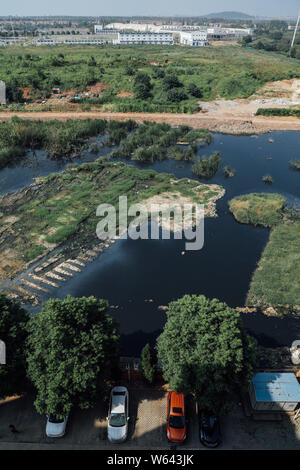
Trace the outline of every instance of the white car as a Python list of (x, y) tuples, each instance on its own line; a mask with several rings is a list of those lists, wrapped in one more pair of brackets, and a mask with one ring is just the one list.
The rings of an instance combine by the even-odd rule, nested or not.
[(112, 389), (110, 399), (109, 412), (107, 420), (108, 420), (108, 440), (113, 443), (119, 443), (123, 442), (127, 439), (128, 433), (129, 409), (129, 396), (128, 391), (126, 387), (118, 386)]
[(67, 422), (68, 420), (68, 415), (63, 418), (57, 418), (53, 415), (51, 414), (47, 416), (46, 433), (47, 437), (56, 438), (62, 437), (65, 435)]

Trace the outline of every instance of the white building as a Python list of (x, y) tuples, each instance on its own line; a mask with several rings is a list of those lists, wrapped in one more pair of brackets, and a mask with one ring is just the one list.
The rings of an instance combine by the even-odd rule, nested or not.
[(180, 43), (185, 45), (194, 46), (206, 46), (208, 45), (207, 38), (207, 31), (205, 30), (198, 30), (196, 31), (181, 31), (180, 34)]
[(98, 37), (92, 36), (85, 37), (71, 36), (64, 40), (64, 44), (74, 44), (74, 45), (78, 44), (101, 45), (105, 43), (106, 42), (102, 39)]
[(97, 34), (98, 34), (98, 33), (103, 31), (103, 25), (94, 25), (94, 33)]
[(174, 45), (174, 40), (173, 33), (165, 32), (154, 33), (150, 32), (118, 32), (118, 39), (113, 43), (118, 44), (145, 44), (166, 45)]
[(253, 33), (253, 29), (249, 28), (248, 29), (236, 28), (225, 28), (216, 26), (214, 27), (209, 27), (207, 30), (208, 38), (211, 39), (222, 39), (239, 38), (254, 34)]
[(106, 42), (102, 39), (98, 37), (90, 35), (83, 37), (85, 36), (72, 35), (65, 37), (67, 36), (52, 38), (49, 38), (41, 37), (34, 43), (38, 46), (44, 45), (53, 46), (61, 44), (72, 45), (82, 44), (85, 45), (91, 44), (92, 45), (101, 45), (105, 43)]

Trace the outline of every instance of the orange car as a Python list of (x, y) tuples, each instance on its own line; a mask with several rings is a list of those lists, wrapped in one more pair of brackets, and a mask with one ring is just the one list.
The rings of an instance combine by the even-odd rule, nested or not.
[(167, 410), (167, 438), (169, 442), (176, 443), (182, 443), (186, 438), (186, 428), (185, 409), (184, 394), (179, 394), (175, 392), (171, 391), (168, 393)]

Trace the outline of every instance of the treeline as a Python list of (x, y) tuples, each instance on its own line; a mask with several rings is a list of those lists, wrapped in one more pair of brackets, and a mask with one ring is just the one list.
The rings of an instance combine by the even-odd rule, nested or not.
[[(31, 315), (4, 295), (0, 293), (0, 336), (6, 347), (7, 364), (0, 365), (0, 399), (30, 391), (35, 393), (35, 407), (39, 414), (51, 414), (59, 418), (66, 416), (73, 408), (88, 409), (95, 405), (99, 399), (106, 402), (112, 385), (122, 377), (119, 367), (120, 350), (119, 345), (120, 337), (118, 324), (109, 313), (110, 308), (107, 301), (93, 297), (76, 298), (69, 296), (65, 300), (51, 299), (46, 302), (39, 313)], [(246, 393), (257, 363), (255, 341), (247, 335), (243, 328), (239, 313), (216, 299), (210, 300), (203, 296), (187, 295), (169, 304), (167, 320), (162, 333), (157, 340), (156, 349), (164, 377), (172, 390), (188, 395), (192, 393), (197, 399), (202, 409), (210, 409), (217, 413), (227, 413), (236, 403), (237, 391)], [(142, 352), (142, 370), (147, 381), (152, 383), (155, 370), (155, 358), (147, 345)], [(176, 360), (180, 351), (182, 360)]]

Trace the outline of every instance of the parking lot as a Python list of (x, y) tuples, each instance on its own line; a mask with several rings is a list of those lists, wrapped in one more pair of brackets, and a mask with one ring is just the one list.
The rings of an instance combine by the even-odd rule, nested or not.
[[(130, 397), (130, 416), (129, 439), (122, 445), (112, 445), (107, 441), (106, 418), (107, 410), (101, 401), (91, 410), (73, 410), (70, 415), (65, 437), (54, 440), (46, 437), (45, 432), (46, 419), (35, 411), (33, 404), (33, 398), (29, 396), (8, 401), (0, 404), (0, 449), (97, 449), (101, 450), (118, 449), (167, 449), (171, 447), (166, 440), (166, 414), (167, 392), (162, 389), (129, 389)], [(282, 421), (276, 422), (254, 421), (244, 415), (243, 406), (239, 405), (229, 416), (221, 420), (223, 439), (222, 449), (300, 449), (300, 420), (297, 424), (287, 416), (283, 416)], [(195, 404), (192, 399), (187, 402), (188, 437), (181, 449), (204, 449), (198, 440), (198, 422), (195, 410)], [(15, 435), (11, 434), (8, 427), (10, 423), (14, 425), (20, 433)]]

